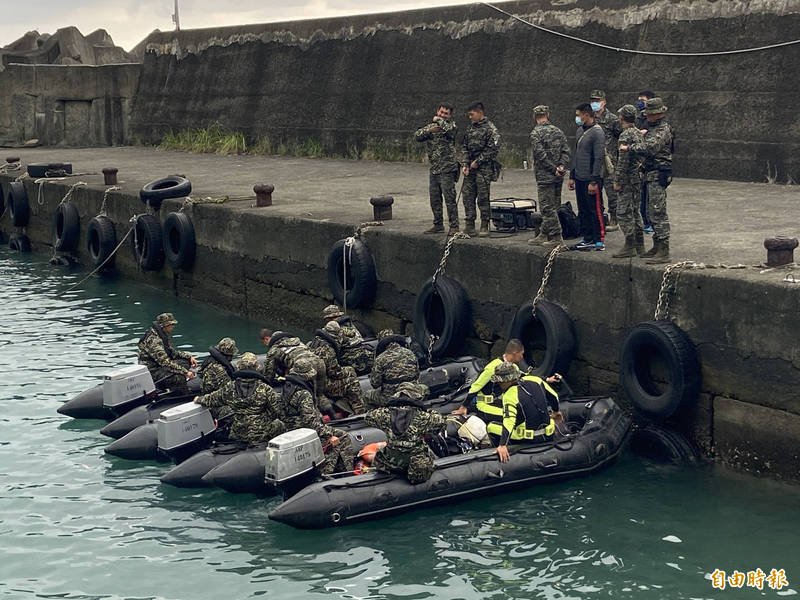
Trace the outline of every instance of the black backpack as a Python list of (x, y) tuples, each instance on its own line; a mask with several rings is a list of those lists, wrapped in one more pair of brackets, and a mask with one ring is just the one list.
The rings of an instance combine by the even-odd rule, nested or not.
[(580, 230), (578, 218), (573, 209), (571, 204), (568, 200), (557, 209), (557, 213), (562, 231), (562, 237), (565, 239), (572, 239), (580, 236)]

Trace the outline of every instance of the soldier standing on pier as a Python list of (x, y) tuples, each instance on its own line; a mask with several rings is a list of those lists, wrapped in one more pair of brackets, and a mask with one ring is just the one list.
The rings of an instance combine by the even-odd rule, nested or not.
[(488, 237), (489, 233), (488, 226), (490, 218), (490, 184), (499, 176), (499, 164), (496, 160), (499, 151), (500, 137), (498, 130), (485, 116), (484, 105), (476, 101), (468, 106), (467, 111), (471, 123), (466, 132), (463, 140), (461, 161), (464, 180), (462, 191), (465, 214), (465, 233), (475, 236), (476, 198), (481, 220), (479, 237)]

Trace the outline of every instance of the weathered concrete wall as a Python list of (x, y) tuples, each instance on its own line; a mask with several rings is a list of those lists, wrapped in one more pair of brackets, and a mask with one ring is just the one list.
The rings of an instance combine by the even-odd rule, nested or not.
[[(683, 272), (670, 314), (696, 345), (702, 362), (702, 392), (696, 407), (674, 423), (707, 451), (738, 468), (800, 482), (800, 385), (800, 352), (796, 343), (800, 326), (800, 297), (795, 289), (761, 280), (755, 271), (702, 271)], [(173, 272), (168, 266), (158, 273), (139, 273), (127, 243), (117, 255), (118, 270), (125, 276), (264, 321), (306, 329), (330, 300), (326, 270), (328, 252), (335, 241), (353, 233), (349, 226), (318, 220), (273, 216), (268, 211), (251, 208), (252, 200), (218, 204), (200, 204), (189, 208), (199, 246), (193, 272)], [(619, 348), (632, 325), (652, 318), (662, 271), (629, 261), (609, 263), (599, 254), (569, 253), (558, 257), (546, 296), (564, 307), (574, 320), (579, 342), (578, 355), (567, 375), (577, 392), (618, 394)], [(463, 284), (473, 304), (474, 323), (467, 350), (480, 354), (497, 353), (520, 299), (528, 298), (540, 280), (546, 256), (523, 245), (507, 246), (485, 243), (455, 244), (446, 271)], [(364, 238), (376, 261), (379, 285), (375, 308), (359, 315), (376, 329), (389, 326), (399, 330), (410, 325), (415, 297), (442, 253), (438, 239), (378, 228), (365, 231)], [(52, 253), (52, 215), (71, 182), (46, 184), (43, 205), (31, 202), (34, 213), (26, 230), (36, 251)], [(77, 188), (72, 196), (82, 218), (78, 257), (88, 265), (85, 236), (88, 220), (101, 209), (102, 187)], [(131, 194), (111, 193), (107, 212), (117, 225), (118, 240), (128, 231), (130, 216), (143, 211), (141, 202)], [(166, 201), (159, 217), (179, 207), (178, 201)], [(25, 183), (29, 198), (36, 198), (37, 186), (29, 180)], [(5, 233), (12, 231), (7, 216), (0, 224)], [(12, 177), (0, 176), (5, 190)], [(494, 265), (515, 265), (500, 270)]]
[(23, 37), (0, 49), (0, 72), (6, 66), (17, 63), (24, 64), (98, 65), (134, 62), (122, 48), (115, 46), (109, 34), (104, 29), (98, 29), (84, 37), (76, 27), (66, 27), (56, 31), (53, 35), (46, 34), (42, 35), (35, 31), (28, 32)]
[[(800, 118), (790, 101), (797, 88), (792, 75), (800, 69), (800, 44), (736, 55), (705, 57), (642, 56), (602, 49), (535, 30), (486, 6), (472, 5), (356, 17), (151, 34), (132, 119), (133, 134), (157, 142), (166, 131), (219, 123), (255, 138), (262, 134), (284, 139), (318, 138), (328, 149), (344, 153), (374, 136), (402, 148), (415, 128), (428, 121), (437, 101), (452, 100), (463, 125), (463, 108), (470, 100), (483, 99), (506, 144), (524, 149), (531, 126), (531, 107), (541, 102), (552, 106), (554, 122), (572, 134), (574, 105), (587, 100), (590, 89), (605, 88), (611, 109), (634, 100), (639, 89), (652, 88), (665, 99), (678, 134), (675, 172), (682, 176), (764, 181), (768, 162), (780, 181), (800, 181), (799, 134)], [(600, 4), (587, 0), (526, 0), (502, 5), (503, 9), (538, 24), (616, 47), (653, 51), (703, 52), (760, 46), (791, 39), (800, 28), (800, 0), (761, 0), (757, 2), (610, 0)]]
[(128, 135), (133, 96), (136, 89), (141, 68), (141, 64), (124, 64), (100, 66), (20, 65), (13, 63), (0, 72), (0, 145), (15, 145), (34, 138), (44, 145), (81, 146), (123, 145), (129, 142)]

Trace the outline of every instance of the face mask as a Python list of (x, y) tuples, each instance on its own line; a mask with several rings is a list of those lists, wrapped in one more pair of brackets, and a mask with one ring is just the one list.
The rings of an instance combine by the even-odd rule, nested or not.
[(590, 105), (593, 111), (599, 111), (601, 108), (601, 103), (599, 102), (591, 102)]
[(576, 116), (575, 119), (575, 123), (578, 125), (582, 125), (583, 123), (580, 117)]
[(645, 102), (642, 100), (638, 100), (636, 104), (637, 108), (637, 109), (642, 110), (645, 108)]

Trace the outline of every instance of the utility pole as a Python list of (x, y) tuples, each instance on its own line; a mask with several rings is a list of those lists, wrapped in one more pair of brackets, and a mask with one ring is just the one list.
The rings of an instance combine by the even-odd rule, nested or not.
[(175, 29), (179, 31), (180, 29), (179, 6), (179, 0), (174, 0), (174, 14), (172, 15), (172, 19), (175, 24)]

